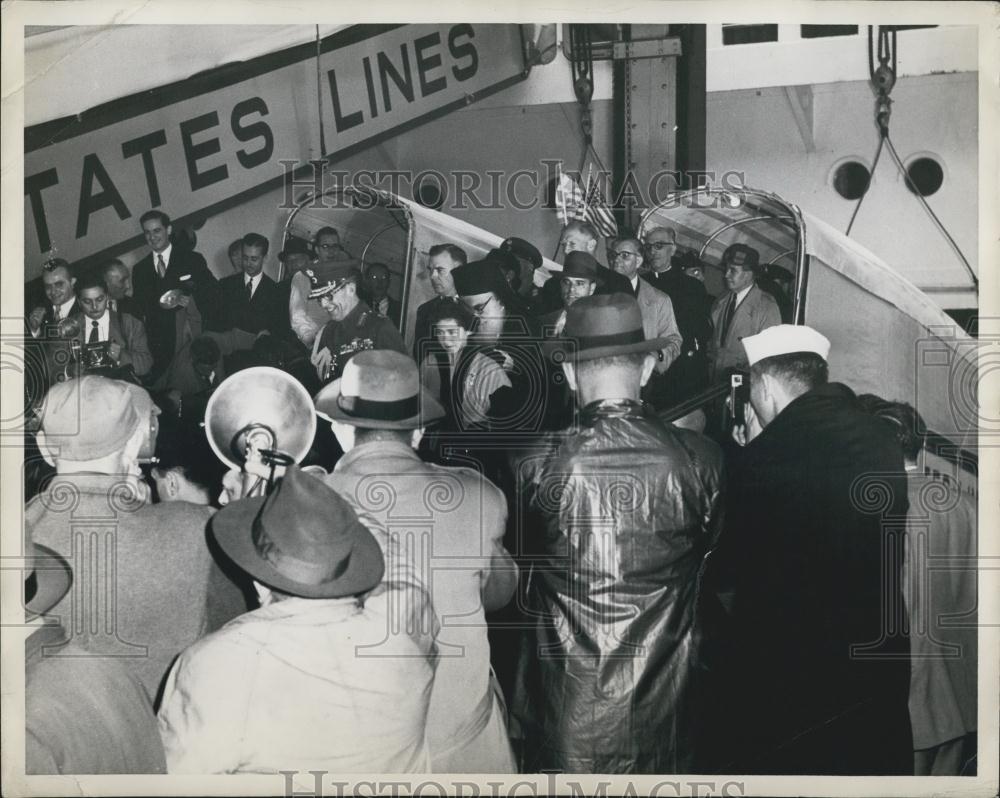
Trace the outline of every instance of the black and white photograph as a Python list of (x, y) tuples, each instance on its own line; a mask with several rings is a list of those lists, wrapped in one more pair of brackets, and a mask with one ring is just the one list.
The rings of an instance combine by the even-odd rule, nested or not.
[(995, 2), (558, 2), (505, 8), (328, 2), (75, 2), (3, 4), (2, 185), (2, 778), (4, 795), (334, 795), (995, 796), (998, 790), (1000, 278), (1000, 29)]

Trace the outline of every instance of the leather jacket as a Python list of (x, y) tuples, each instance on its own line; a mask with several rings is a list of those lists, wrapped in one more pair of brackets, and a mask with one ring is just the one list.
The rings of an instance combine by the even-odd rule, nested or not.
[(515, 710), (525, 729), (528, 773), (540, 768), (580, 773), (694, 773), (701, 639), (697, 607), (704, 561), (717, 539), (722, 521), (723, 473), (721, 449), (705, 436), (661, 422), (646, 405), (626, 400), (603, 400), (582, 408), (579, 430), (554, 443), (547, 454), (521, 463), (522, 488), (528, 508), (523, 534), (532, 539), (537, 552), (527, 586), (533, 627), (523, 656)]

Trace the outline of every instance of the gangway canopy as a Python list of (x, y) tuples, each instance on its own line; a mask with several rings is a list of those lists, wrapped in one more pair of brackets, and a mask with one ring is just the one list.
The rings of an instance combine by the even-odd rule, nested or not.
[[(289, 215), (285, 227), (285, 241), (290, 237), (311, 241), (319, 229), (327, 225), (336, 229), (347, 252), (361, 261), (362, 267), (374, 262), (386, 263), (391, 273), (390, 295), (401, 300), (403, 307), (402, 332), (407, 343), (413, 345), (416, 311), (419, 305), (435, 296), (428, 274), (429, 249), (436, 244), (451, 243), (463, 249), (470, 261), (481, 258), (490, 250), (499, 246), (512, 231), (501, 236), (482, 229), (442, 212), (425, 207), (414, 201), (385, 191), (348, 186), (332, 188), (322, 194), (305, 196)], [(562, 265), (543, 258), (543, 267), (552, 272), (561, 271)]]
[(874, 393), (888, 399), (906, 401), (918, 409), (930, 430), (946, 438), (956, 447), (974, 453), (978, 417), (977, 343), (924, 293), (883, 260), (816, 217), (773, 194), (749, 189), (706, 188), (673, 194), (643, 215), (638, 234), (643, 237), (655, 226), (671, 227), (676, 231), (679, 244), (699, 252), (708, 265), (718, 265), (725, 247), (737, 241), (751, 245), (761, 253), (761, 263), (775, 263), (789, 270), (795, 278), (793, 319), (816, 328), (831, 340), (830, 379), (847, 383), (856, 393)]

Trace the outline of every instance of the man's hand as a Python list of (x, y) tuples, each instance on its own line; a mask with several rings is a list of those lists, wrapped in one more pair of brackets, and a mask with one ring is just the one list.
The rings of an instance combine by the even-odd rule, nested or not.
[(44, 307), (37, 307), (28, 315), (28, 323), (29, 329), (32, 335), (37, 335), (40, 331), (42, 323), (43, 323), (46, 311)]
[(190, 304), (192, 300), (192, 296), (182, 293), (177, 297), (176, 304), (183, 308), (187, 308)]
[(117, 363), (119, 360), (122, 352), (122, 348), (119, 343), (114, 342), (110, 342), (108, 348), (108, 354), (111, 359)]
[(742, 447), (750, 443), (753, 439), (759, 435), (763, 428), (751, 404), (747, 403), (744, 407), (744, 412), (745, 424), (741, 425), (734, 425), (732, 432), (733, 440)]
[(317, 352), (310, 356), (310, 360), (315, 367), (319, 378), (323, 380), (326, 370), (329, 366), (332, 360), (332, 354), (328, 347), (324, 347)]

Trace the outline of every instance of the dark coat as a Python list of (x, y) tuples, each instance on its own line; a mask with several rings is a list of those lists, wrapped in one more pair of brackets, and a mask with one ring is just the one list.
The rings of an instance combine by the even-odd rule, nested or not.
[(718, 446), (702, 435), (665, 424), (634, 401), (595, 402), (582, 410), (581, 428), (542, 458), (534, 456), (522, 463), (520, 487), (531, 513), (526, 526), (540, 552), (529, 581), (529, 609), (534, 625), (522, 662), (522, 687), (514, 708), (526, 727), (527, 772), (548, 769), (573, 773), (660, 773), (697, 772), (696, 728), (701, 629), (695, 612), (704, 558), (715, 544), (722, 521), (722, 456)]
[(245, 275), (241, 273), (228, 276), (219, 282), (219, 322), (218, 326), (219, 330), (238, 329), (253, 333), (258, 333), (266, 329), (274, 336), (287, 338), (290, 334), (287, 288), (274, 282), (271, 278), (263, 274), (251, 300), (247, 301), (245, 285)]
[(683, 340), (681, 352), (671, 365), (665, 376), (663, 396), (665, 403), (670, 404), (689, 398), (707, 386), (708, 380), (707, 350), (712, 334), (710, 311), (713, 301), (702, 282), (685, 274), (675, 267), (657, 274), (650, 274), (643, 276), (647, 281), (670, 297), (678, 328)]
[(847, 386), (829, 383), (792, 400), (751, 443), (737, 453), (731, 465), (726, 529), (710, 573), (732, 605), (732, 646), (722, 660), (727, 666), (720, 728), (735, 731), (727, 760), (719, 763), (721, 772), (792, 774), (901, 774), (913, 771), (907, 702), (909, 686), (909, 641), (899, 624), (905, 612), (900, 587), (902, 532), (908, 501), (900, 449), (882, 421), (864, 413)]
[(178, 346), (177, 315), (184, 312), (182, 308), (164, 309), (159, 304), (160, 298), (166, 291), (188, 286), (202, 315), (205, 328), (214, 329), (213, 311), (218, 307), (217, 281), (209, 269), (203, 256), (196, 252), (182, 249), (173, 245), (165, 276), (161, 279), (156, 271), (152, 252), (136, 263), (133, 269), (133, 297), (140, 307), (154, 363), (153, 372), (156, 376), (168, 365)]

